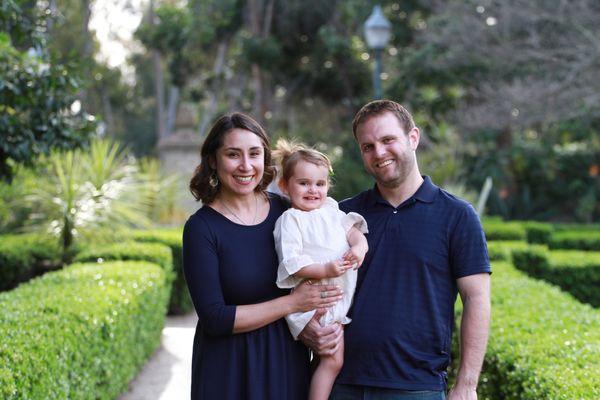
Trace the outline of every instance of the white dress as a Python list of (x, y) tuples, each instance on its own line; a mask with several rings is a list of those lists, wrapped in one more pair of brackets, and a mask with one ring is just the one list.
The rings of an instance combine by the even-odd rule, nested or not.
[[(274, 235), (276, 249), (279, 261), (277, 284), (280, 288), (294, 288), (304, 280), (293, 275), (302, 268), (314, 263), (323, 263), (334, 260), (340, 259), (349, 248), (347, 240), (347, 233), (354, 226), (364, 233), (368, 233), (367, 224), (362, 216), (353, 212), (347, 214), (340, 210), (336, 201), (328, 197), (321, 208), (310, 211), (306, 211), (290, 208), (281, 215), (275, 225)], [(343, 290), (343, 298), (327, 311), (320, 320), (321, 325), (325, 326), (337, 322), (345, 325), (351, 321), (346, 315), (351, 304), (356, 285), (357, 273), (356, 269), (351, 269), (338, 277), (319, 280), (317, 284), (331, 284), (340, 286)], [(314, 315), (315, 310), (303, 312), (289, 314), (286, 319), (291, 332), (295, 339)]]

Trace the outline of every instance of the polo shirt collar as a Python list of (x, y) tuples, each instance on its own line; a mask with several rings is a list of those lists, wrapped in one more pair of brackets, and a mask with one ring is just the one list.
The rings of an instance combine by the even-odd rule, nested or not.
[[(418, 189), (412, 197), (406, 201), (413, 199), (426, 203), (431, 203), (435, 201), (435, 198), (439, 188), (432, 182), (429, 176), (422, 176), (424, 180)], [(383, 198), (379, 191), (376, 182), (373, 187), (368, 194), (368, 202), (370, 206), (377, 204), (389, 205), (388, 201)]]
[(423, 176), (424, 181), (423, 182), (415, 193), (412, 197), (422, 202), (426, 203), (430, 203), (434, 202), (437, 193), (439, 188), (432, 182), (429, 176)]

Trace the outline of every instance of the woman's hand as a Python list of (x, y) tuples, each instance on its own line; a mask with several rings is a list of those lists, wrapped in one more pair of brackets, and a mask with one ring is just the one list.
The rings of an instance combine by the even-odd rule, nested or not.
[(313, 285), (310, 280), (306, 280), (295, 288), (291, 294), (293, 312), (305, 312), (321, 308), (326, 308), (334, 306), (338, 301), (342, 299), (342, 291), (338, 286), (332, 285)]
[(325, 265), (326, 277), (331, 278), (337, 277), (342, 275), (348, 270), (352, 268), (352, 263), (349, 262), (342, 259), (338, 260), (327, 262)]

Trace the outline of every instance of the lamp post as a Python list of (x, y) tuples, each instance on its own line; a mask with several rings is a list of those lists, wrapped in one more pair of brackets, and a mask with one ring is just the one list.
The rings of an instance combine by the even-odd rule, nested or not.
[(375, 58), (375, 65), (373, 77), (373, 83), (375, 94), (375, 99), (381, 99), (382, 95), (381, 86), (381, 81), (380, 77), (382, 68), (382, 61), (381, 61), (383, 49), (386, 47), (391, 35), (391, 24), (385, 17), (379, 5), (376, 5), (371, 14), (366, 21), (364, 25), (366, 42), (368, 47), (373, 51)]

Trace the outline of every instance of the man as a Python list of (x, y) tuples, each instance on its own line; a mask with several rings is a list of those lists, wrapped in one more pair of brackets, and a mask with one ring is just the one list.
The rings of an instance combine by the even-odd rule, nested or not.
[[(460, 364), (456, 383), (447, 396), (449, 400), (473, 400), (477, 398), (476, 389), (487, 342), (490, 314), (490, 268), (484, 234), (479, 219), (472, 206), (435, 186), (428, 177), (421, 176), (416, 158), (420, 134), (407, 110), (393, 101), (383, 100), (368, 103), (356, 115), (353, 122), (353, 131), (361, 152), (365, 168), (376, 180), (375, 187), (339, 204), (344, 212), (354, 211), (364, 216), (369, 226), (369, 252), (359, 272), (357, 288), (350, 316), (353, 320), (345, 329), (345, 350), (344, 365), (331, 395), (333, 399), (445, 399), (446, 371), (449, 363), (455, 299), (459, 292), (463, 303), (463, 311), (460, 334)], [(313, 319), (299, 337), (319, 354), (336, 352), (341, 331), (339, 326), (320, 327), (317, 321)]]

